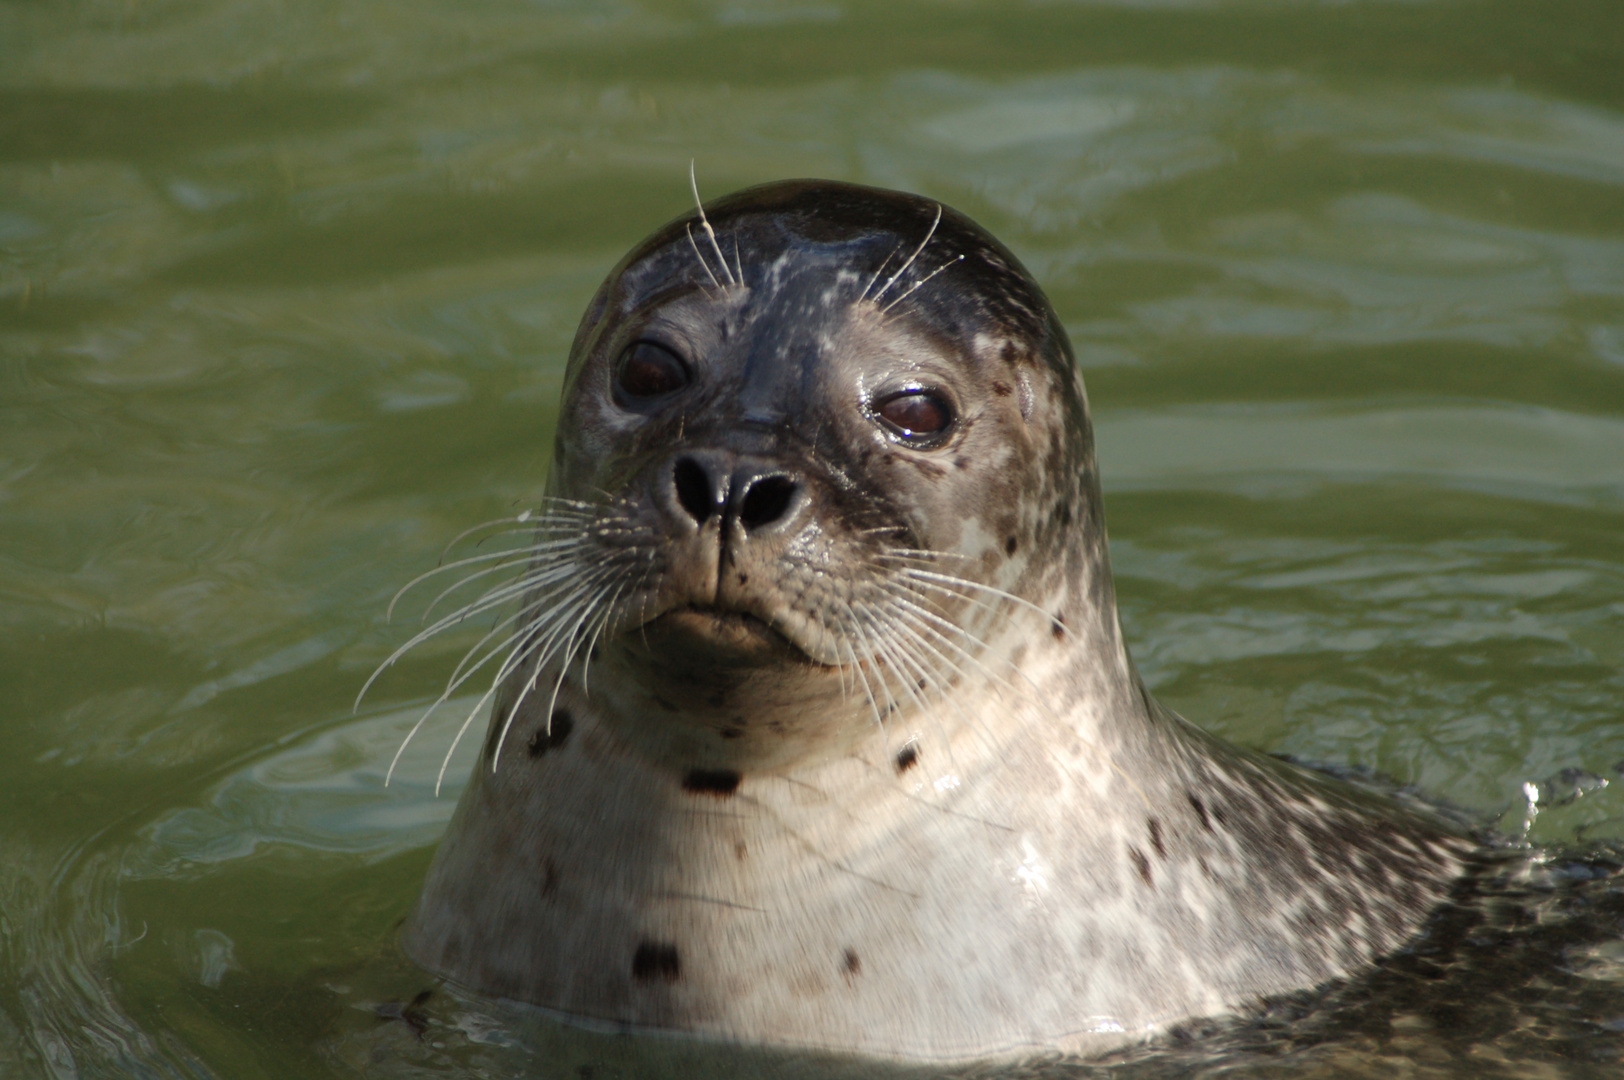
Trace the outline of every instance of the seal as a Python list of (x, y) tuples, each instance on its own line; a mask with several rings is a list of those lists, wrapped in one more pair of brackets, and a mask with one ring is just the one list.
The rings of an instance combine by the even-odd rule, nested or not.
[(1179, 1024), (1357, 973), (1413, 936), (1465, 871), (1470, 846), (1438, 823), (1317, 774), (1221, 743), (1153, 701), (1133, 668), (1118, 625), (1088, 405), (1068, 340), (1045, 295), (1009, 251), (967, 217), (916, 196), (832, 182), (793, 180), (737, 192), (664, 226), (620, 261), (593, 299), (572, 345), (545, 507), (520, 520), (522, 572), (448, 619), (523, 600), (452, 683), (499, 657), (483, 752), (404, 931), (404, 949), (421, 965), (473, 990), (628, 1030), (660, 1029), (729, 1042), (936, 1062), (1104, 1052)]

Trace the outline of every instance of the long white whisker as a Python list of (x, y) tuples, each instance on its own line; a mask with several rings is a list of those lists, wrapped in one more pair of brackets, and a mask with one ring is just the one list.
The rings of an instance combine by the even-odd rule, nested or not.
[[(545, 628), (542, 623), (546, 616), (528, 623), (518, 631), (509, 636), (470, 666), (468, 660), (503, 627), (509, 625), (527, 613), (520, 611), (501, 622), (466, 654), (443, 691), (419, 718), (397, 748), (386, 774), (385, 787), (389, 785), (398, 762), (409, 744), (429, 717), (464, 683), (496, 656), (502, 654), (511, 643), (516, 643), (492, 680), (492, 686), (472, 711), (477, 712), (479, 708), (501, 682), (516, 655), (522, 655), (529, 647), (525, 640)], [(457, 739), (466, 729), (469, 720), (465, 720)], [(437, 780), (436, 796), (440, 786)], [(455, 740), (451, 752), (455, 750)]]
[(917, 673), (912, 672), (900, 654), (897, 643), (881, 621), (871, 619), (870, 623), (875, 642), (874, 646), (889, 669), (895, 673), (903, 693), (911, 700), (922, 716), (927, 712), (926, 705), (918, 695), (916, 684)]
[[(1060, 717), (1045, 699), (1040, 687), (1016, 664), (1006, 658), (1002, 662), (1030, 689), (1029, 699), (1042, 715), (1089, 745), (1106, 765), (1135, 792), (1149, 808), (1150, 802), (1142, 788), (1103, 751)], [(1025, 606), (1044, 615), (1052, 624), (1063, 628), (1065, 624), (1060, 623), (1041, 608), (1022, 598), (998, 589), (975, 582), (946, 575), (923, 572), (904, 567), (903, 572), (916, 579), (925, 587), (941, 591), (965, 600), (974, 599), (935, 582), (946, 581), (972, 589), (976, 589)], [(959, 635), (978, 640), (964, 628), (920, 609), (919, 616), (947, 624)], [(992, 678), (981, 663), (965, 649), (955, 646), (971, 662)]]
[[(545, 713), (549, 723), (563, 681), (580, 643), (579, 630), (594, 608), (596, 601), (588, 601), (577, 605), (578, 615), (562, 639), (565, 644), (565, 652), (549, 705)], [(518, 711), (517, 702), (505, 718), (493, 752), (491, 768), (494, 773), (499, 762), (506, 738)], [(614, 573), (614, 567), (602, 568), (585, 586), (596, 590), (606, 577)], [(536, 670), (537, 677), (544, 663), (556, 649), (557, 633), (556, 629), (548, 646), (546, 657), (538, 660)]]
[[(573, 546), (581, 542), (580, 536), (572, 536), (564, 539), (539, 541), (532, 544), (467, 557), (437, 566), (416, 576), (397, 591), (386, 610), (386, 621), (392, 620), (393, 613), (400, 600), (412, 589), (433, 577), (467, 566), (506, 559), (522, 560), (551, 550)], [(531, 529), (507, 531), (533, 533)]]
[[(516, 671), (525, 663), (530, 663), (532, 670), (504, 719), (504, 739), (507, 728), (521, 710), (524, 702), (535, 687), (543, 670), (555, 653), (566, 623), (573, 615), (586, 590), (577, 588), (569, 597), (567, 611), (561, 605), (549, 614), (550, 625), (539, 629), (537, 640), (527, 647), (529, 657), (513, 657), (500, 674), (504, 677), (511, 671)], [(551, 730), (551, 718), (550, 713), (546, 721), (549, 735)]]
[(850, 665), (854, 673), (854, 681), (861, 685), (872, 712), (876, 726), (884, 739), (885, 728), (881, 712), (869, 681), (867, 673), (863, 671), (861, 659), (857, 656), (853, 642), (849, 638), (843, 643), (850, 658)]
[(434, 791), (435, 797), (438, 798), (449, 763), (472, 721), (496, 692), (500, 684), (495, 680), (470, 711), (458, 729), (443, 759), (437, 775)]
[(728, 265), (717, 240), (716, 235), (707, 217), (697, 189), (695, 162), (691, 158), (690, 165), (690, 180), (691, 186), (702, 227), (710, 242), (722, 267), (727, 274), (730, 285), (736, 285), (740, 282), (734, 278), (732, 270)]
[(939, 267), (911, 286), (905, 291), (893, 299), (881, 309), (881, 314), (885, 314), (935, 277), (942, 272), (965, 258), (964, 254), (960, 254)]
[(393, 651), (374, 671), (359, 691), (353, 708), (357, 709), (371, 687), (381, 675), (411, 649), (451, 627), (485, 612), (501, 606), (516, 595), (546, 581), (550, 575), (555, 578), (566, 571), (568, 564), (550, 564), (540, 570), (529, 572), (514, 581), (496, 587), (463, 607), (441, 617)]
[(1021, 597), (995, 587), (953, 576), (924, 570), (914, 567), (902, 567), (900, 573), (923, 582), (930, 582), (944, 587), (942, 591), (955, 592), (955, 590), (945, 586), (955, 586), (985, 593), (1009, 601), (1038, 613), (1054, 626), (1064, 629), (1064, 624), (1041, 607)]
[(709, 266), (701, 252), (693, 236), (691, 225), (687, 225), (686, 229), (689, 242), (700, 264), (704, 268), (712, 283), (719, 291), (723, 287)]
[[(539, 620), (532, 627), (538, 639), (545, 633), (548, 640), (538, 648), (533, 641), (521, 643), (512, 650), (493, 678), (491, 686), (466, 718), (442, 761), (436, 784), (437, 796), (447, 768), (457, 746), (475, 715), (499, 688), (510, 674), (526, 661), (534, 650), (537, 671), (547, 663), (555, 648), (561, 626), (556, 625), (550, 630)], [(569, 598), (554, 607), (545, 618), (549, 621), (565, 605), (572, 605), (560, 621), (567, 620), (572, 613), (581, 608), (591, 609), (589, 604), (579, 604), (579, 598), (588, 588), (582, 587), (572, 591)], [(522, 702), (522, 695), (505, 717), (492, 760), (493, 773), (499, 759), (502, 745)]]
[[(539, 605), (531, 605), (502, 620), (465, 654), (442, 692), (412, 727), (398, 748), (386, 773), (385, 787), (389, 784), (392, 774), (409, 743), (434, 711), (491, 659), (507, 650), (507, 657), (492, 680), (493, 690), (508, 675), (517, 659), (529, 651), (535, 640), (545, 635), (551, 622), (589, 585), (582, 581), (565, 598), (555, 600), (551, 607), (538, 613)], [(546, 567), (541, 575), (528, 573), (522, 580), (530, 583), (522, 588), (512, 584), (503, 587), (501, 600), (484, 606), (497, 606), (516, 595), (536, 586), (540, 576), (564, 577), (575, 571), (572, 567)], [(472, 660), (488, 642), (506, 627), (521, 619), (528, 619), (525, 625), (488, 651), (477, 661)], [(468, 724), (466, 719), (458, 737), (459, 741)], [(488, 692), (481, 700), (481, 705), (489, 696)]]
[[(922, 689), (928, 686), (937, 698), (955, 712), (968, 730), (986, 734), (985, 724), (967, 714), (955, 696), (948, 693), (948, 686), (943, 683), (938, 673), (920, 658), (902, 649), (910, 665), (918, 674)], [(964, 672), (930, 643), (917, 627), (910, 625), (905, 613), (892, 611), (891, 632), (901, 646), (903, 633), (922, 652), (928, 652), (963, 679)], [(957, 763), (951, 739), (932, 709), (921, 707), (921, 713), (934, 726), (941, 737), (950, 763), (956, 771), (962, 772)]]
[[(877, 718), (885, 745), (889, 748), (889, 738), (883, 719), (896, 711), (898, 705), (891, 693), (888, 682), (882, 669), (883, 659), (868, 636), (861, 621), (855, 617), (858, 613), (853, 609), (852, 629), (871, 661), (872, 677), (878, 681), (879, 689), (885, 700), (885, 708), (877, 711)], [(875, 697), (870, 686), (871, 701)]]
[[(480, 596), (481, 601), (488, 598), (491, 592), (508, 589), (530, 578), (534, 569), (535, 551), (523, 549), (511, 558), (480, 570), (461, 578), (441, 591), (427, 606), (421, 618), (425, 622), (437, 606), (453, 593), (481, 579), (519, 566), (528, 568), (507, 582), (498, 584)], [(524, 589), (531, 585), (522, 585)]]
[[(876, 557), (884, 559), (894, 559), (924, 561), (931, 564), (941, 559), (955, 559), (965, 562), (972, 561), (974, 557), (960, 552), (942, 551), (904, 547), (887, 547), (876, 553)], [(869, 530), (869, 532), (898, 531), (894, 528)]]
[[(626, 587), (623, 582), (602, 608), (596, 627), (592, 631), (584, 653), (581, 679), (583, 697), (589, 696), (589, 673), (590, 665), (597, 642), (611, 620), (620, 596)], [(548, 734), (551, 735), (551, 713), (547, 717)]]
[(941, 205), (937, 203), (935, 216), (931, 225), (924, 238), (910, 256), (886, 282), (880, 290), (874, 294), (873, 301), (877, 305), (896, 281), (913, 263), (928, 244), (939, 224), (943, 213)]
[[(440, 705), (446, 702), (454, 691), (469, 677), (493, 657), (501, 653), (507, 642), (512, 641), (528, 632), (528, 629), (512, 636), (491, 651), (468, 671), (461, 679), (453, 678), (442, 692), (420, 716), (402, 740), (396, 751), (386, 772), (385, 787), (388, 787), (392, 779), (392, 775), (407, 747), (432, 714), (437, 710)], [(468, 662), (468, 657), (493, 635), (488, 635), (485, 639), (465, 656), (458, 669)], [(439, 792), (439, 785), (437, 781), (436, 790), (436, 797)], [(504, 620), (503, 626), (513, 620)], [(474, 712), (479, 708), (476, 704)]]
[[(565, 651), (559, 666), (559, 672), (547, 707), (544, 713), (549, 732), (558, 696), (571, 664), (580, 646), (579, 630), (593, 610), (593, 604), (589, 602), (580, 605), (580, 613), (562, 639)], [(492, 755), (492, 773), (496, 770), (508, 734), (518, 709), (513, 709), (505, 718)], [(537, 669), (538, 675), (542, 667), (539, 663)]]
[(899, 249), (900, 245), (891, 250), (879, 266), (863, 292), (858, 298), (858, 303), (868, 297), (869, 292), (878, 281), (881, 275)]
[(485, 529), (501, 525), (523, 525), (529, 521), (533, 512), (528, 509), (515, 516), (507, 518), (496, 519), (467, 528), (448, 541), (442, 550), (440, 557), (442, 561), (448, 552), (464, 539)]

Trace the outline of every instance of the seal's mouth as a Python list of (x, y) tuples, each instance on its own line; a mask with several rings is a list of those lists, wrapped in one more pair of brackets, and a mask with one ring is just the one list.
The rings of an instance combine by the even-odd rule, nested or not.
[(761, 617), (747, 612), (690, 604), (672, 609), (650, 620), (632, 634), (651, 640), (658, 639), (658, 648), (668, 654), (689, 655), (695, 663), (754, 665), (793, 662), (823, 666), (785, 634)]

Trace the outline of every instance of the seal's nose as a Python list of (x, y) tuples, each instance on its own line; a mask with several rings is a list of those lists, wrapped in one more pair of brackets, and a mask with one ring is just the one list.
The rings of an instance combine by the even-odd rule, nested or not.
[(791, 520), (800, 502), (801, 484), (793, 475), (764, 463), (744, 461), (728, 462), (702, 454), (685, 454), (676, 459), (671, 467), (670, 480), (676, 503), (701, 527), (715, 514), (736, 520), (748, 534)]

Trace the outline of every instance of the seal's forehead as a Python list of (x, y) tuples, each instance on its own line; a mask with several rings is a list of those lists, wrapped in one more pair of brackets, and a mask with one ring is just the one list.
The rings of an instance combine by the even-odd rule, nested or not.
[(672, 287), (674, 280), (701, 287), (725, 280), (730, 266), (750, 284), (767, 267), (783, 267), (785, 253), (808, 257), (800, 261), (807, 269), (837, 267), (855, 280), (902, 275), (893, 285), (895, 295), (939, 271), (952, 291), (922, 289), (910, 296), (912, 307), (942, 330), (968, 339), (987, 334), (1027, 341), (1034, 351), (1069, 363), (1069, 349), (1053, 347), (1058, 326), (1044, 293), (1011, 252), (971, 219), (934, 201), (906, 193), (824, 180), (791, 180), (746, 189), (706, 205), (704, 220), (694, 211), (665, 225), (626, 256), (616, 271), (622, 309), (631, 308)]

